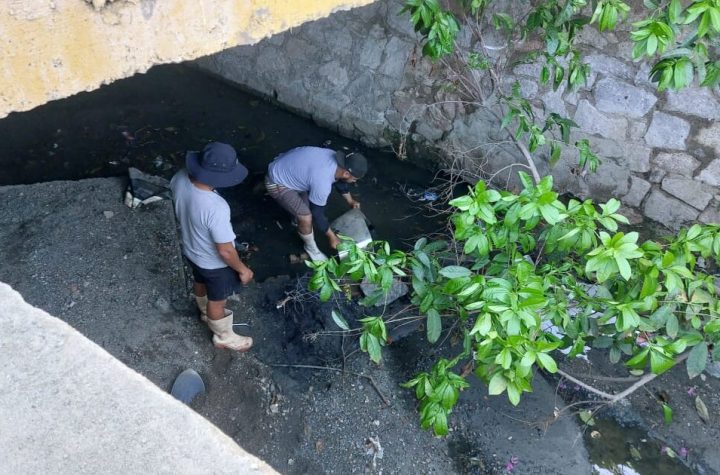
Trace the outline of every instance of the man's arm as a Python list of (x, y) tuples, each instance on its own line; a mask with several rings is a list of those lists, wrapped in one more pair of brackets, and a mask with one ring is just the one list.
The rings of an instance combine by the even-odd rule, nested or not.
[(350, 188), (348, 184), (343, 182), (335, 182), (335, 188), (341, 195), (345, 200), (351, 208), (358, 209), (360, 208), (360, 203), (353, 198), (350, 192)]
[(217, 243), (216, 248), (222, 260), (231, 268), (237, 272), (242, 283), (246, 285), (251, 281), (254, 275), (253, 271), (242, 262), (232, 242), (226, 243)]
[(329, 222), (325, 214), (325, 206), (319, 206), (310, 201), (310, 209), (312, 216), (314, 225), (318, 231), (323, 232), (327, 237), (331, 248), (335, 249), (340, 242), (339, 239), (329, 226)]

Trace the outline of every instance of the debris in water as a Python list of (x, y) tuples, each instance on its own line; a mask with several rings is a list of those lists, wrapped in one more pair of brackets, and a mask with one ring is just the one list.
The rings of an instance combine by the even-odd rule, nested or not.
[(590, 435), (592, 439), (596, 439), (601, 437), (601, 433), (599, 431), (595, 430), (591, 432)]
[(289, 262), (292, 264), (301, 264), (305, 262), (307, 260), (309, 260), (309, 255), (306, 253), (302, 253), (297, 255), (295, 254), (290, 254), (289, 257)]
[(366, 454), (373, 456), (372, 461), (372, 468), (375, 469), (377, 464), (377, 460), (382, 459), (384, 454), (384, 450), (379, 441), (379, 436), (374, 437), (370, 437), (366, 438), (365, 442)]
[(702, 400), (698, 395), (695, 399), (695, 406), (698, 414), (704, 423), (709, 423), (710, 419), (708, 410), (706, 406)]

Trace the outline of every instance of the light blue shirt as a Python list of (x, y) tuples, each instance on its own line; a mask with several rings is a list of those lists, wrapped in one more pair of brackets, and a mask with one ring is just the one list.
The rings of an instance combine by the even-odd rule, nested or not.
[(213, 191), (202, 190), (194, 186), (189, 178), (187, 170), (183, 169), (174, 175), (170, 184), (173, 194), (175, 213), (180, 225), (183, 254), (197, 266), (204, 269), (215, 269), (227, 267), (217, 251), (216, 244), (234, 242), (236, 236), (232, 228), (230, 217), (230, 207), (222, 197)]
[(269, 179), (274, 183), (299, 192), (307, 192), (310, 201), (314, 204), (320, 206), (325, 206), (333, 184), (336, 180), (335, 175), (338, 165), (335, 159), (335, 151), (330, 149), (306, 146), (307, 147), (298, 147), (278, 156), (269, 166), (268, 173)]

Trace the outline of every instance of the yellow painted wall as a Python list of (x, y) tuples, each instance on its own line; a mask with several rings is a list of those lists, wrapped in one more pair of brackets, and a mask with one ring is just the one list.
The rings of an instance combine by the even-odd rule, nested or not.
[(0, 0), (0, 56), (2, 60), (0, 71), (0, 118), (12, 112), (27, 110), (51, 100), (94, 89), (103, 84), (144, 71), (156, 64), (185, 61), (211, 54), (236, 45), (256, 43), (263, 38), (312, 20), (324, 17), (335, 11), (368, 4), (374, 0)]

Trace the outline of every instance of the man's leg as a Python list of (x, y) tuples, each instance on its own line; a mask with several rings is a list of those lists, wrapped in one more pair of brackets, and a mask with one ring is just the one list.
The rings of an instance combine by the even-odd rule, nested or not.
[(197, 307), (200, 312), (200, 319), (205, 322), (207, 319), (207, 306), (208, 302), (207, 293), (207, 289), (203, 275), (202, 270), (188, 259), (193, 272), (193, 292)]
[(232, 311), (228, 311), (225, 307), (227, 296), (240, 287), (241, 283), (239, 277), (235, 271), (228, 267), (224, 268), (204, 271), (206, 275), (207, 295), (208, 300), (207, 309), (207, 323), (213, 334), (213, 342), (216, 348), (225, 348), (240, 351), (247, 351), (253, 346), (252, 338), (239, 335), (234, 332), (233, 327), (234, 316)]
[(298, 223), (298, 233), (304, 244), (304, 249), (312, 261), (320, 261), (327, 260), (327, 256), (318, 248), (314, 238), (312, 223), (312, 217), (309, 207), (309, 199), (306, 193), (302, 193), (279, 186), (275, 185), (275, 188), (268, 188), (271, 197), (287, 211), (297, 219)]

